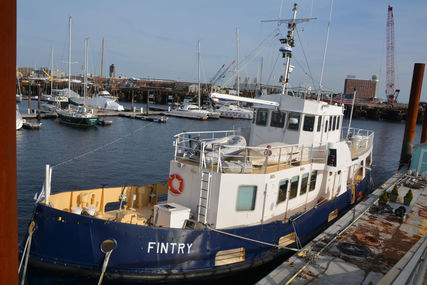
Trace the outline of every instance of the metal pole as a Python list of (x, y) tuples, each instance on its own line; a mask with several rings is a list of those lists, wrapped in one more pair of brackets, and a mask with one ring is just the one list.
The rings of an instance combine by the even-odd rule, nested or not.
[(18, 245), (17, 222), (17, 202), (16, 179), (16, 118), (15, 113), (16, 105), (16, 101), (14, 97), (10, 96), (16, 92), (16, 28), (16, 0), (0, 2), (0, 36), (3, 43), (0, 55), (0, 79), (1, 93), (9, 96), (1, 96), (2, 108), (0, 115), (2, 134), (0, 137), (0, 207), (1, 211), (0, 220), (0, 278), (2, 284), (18, 284)]
[(415, 63), (414, 68), (409, 101), (408, 105), (408, 109), (406, 121), (405, 131), (403, 140), (400, 160), (399, 165), (399, 169), (404, 165), (410, 163), (412, 157), (412, 153), (413, 141), (415, 133), (417, 117), (419, 108), (419, 104), (421, 92), (424, 73), (425, 65), (424, 63)]
[(198, 106), (200, 110), (201, 104), (201, 92), (200, 87), (201, 89), (200, 82), (200, 41), (198, 41)]
[(70, 99), (71, 83), (71, 30), (72, 22), (72, 18), (70, 15), (69, 20), (69, 38), (68, 55), (68, 96)]
[[(357, 91), (355, 87), (354, 89), (353, 98), (352, 104), (351, 111), (349, 119), (348, 131), (347, 132), (346, 139), (348, 138), (350, 131), (351, 126), (352, 118), (353, 113), (354, 105), (355, 100)], [(330, 120), (329, 124), (333, 123)]]

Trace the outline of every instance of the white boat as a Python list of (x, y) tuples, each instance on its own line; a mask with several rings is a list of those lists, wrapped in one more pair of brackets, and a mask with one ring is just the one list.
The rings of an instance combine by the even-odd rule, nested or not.
[[(76, 285), (81, 279), (90, 284), (103, 280), (118, 284), (176, 282), (199, 284), (207, 280), (219, 283), (227, 276), (240, 277), (247, 273), (298, 251), (318, 232), (352, 207), (372, 190), (371, 170), (374, 132), (370, 131), (343, 127), (344, 107), (319, 101), (283, 94), (263, 95), (260, 100), (250, 99), (255, 103), (256, 115), (251, 124), (249, 133), (241, 132), (248, 144), (237, 146), (229, 140), (242, 141), (237, 130), (224, 131), (184, 132), (174, 136), (174, 153), (169, 164), (169, 176), (157, 184), (68, 191), (59, 188), (56, 194), (51, 194), (51, 168), (47, 166), (43, 191), (38, 197), (26, 239), (21, 245), (22, 256), (29, 256), (28, 280), (36, 284), (57, 284), (64, 280)], [(293, 11), (293, 19), (280, 21), (289, 25), (286, 42), (294, 43), (293, 34), (296, 24), (308, 19), (296, 19), (297, 7), (295, 3)], [(283, 92), (287, 88), (291, 55), (288, 50), (282, 51), (286, 61), (283, 84)], [(238, 152), (225, 156), (220, 153), (236, 148)], [(200, 155), (186, 155), (196, 149)], [(259, 158), (266, 163), (252, 163)], [(235, 96), (238, 101), (247, 99)], [(74, 181), (77, 177), (69, 177)]]
[(98, 97), (88, 98), (84, 99), (83, 97), (78, 97), (80, 98), (73, 98), (69, 101), (73, 104), (78, 105), (85, 105), (87, 108), (92, 109), (108, 110), (119, 111), (124, 111), (124, 106), (118, 103), (114, 100), (106, 97)]
[(111, 101), (117, 102), (118, 100), (118, 96), (114, 96), (110, 94), (107, 90), (103, 90), (97, 94), (96, 95), (95, 97), (106, 99), (113, 100)]
[(208, 111), (202, 110), (196, 105), (190, 104), (186, 105), (183, 105), (168, 112), (168, 115), (177, 117), (195, 119), (203, 120), (207, 120), (208, 118)]
[(236, 105), (223, 105), (216, 109), (216, 111), (220, 113), (220, 116), (224, 118), (241, 119), (245, 119), (252, 120), (253, 118), (253, 113), (254, 113), (253, 109), (248, 108), (244, 108)]
[(22, 116), (19, 111), (18, 106), (17, 104), (16, 109), (16, 130), (17, 130), (21, 129), (25, 121), (26, 120), (22, 118)]

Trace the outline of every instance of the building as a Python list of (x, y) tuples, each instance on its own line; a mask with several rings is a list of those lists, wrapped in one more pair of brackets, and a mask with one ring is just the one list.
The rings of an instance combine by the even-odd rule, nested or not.
[(112, 78), (116, 78), (116, 66), (113, 64), (111, 64), (109, 68), (109, 77)]
[(356, 96), (356, 101), (359, 102), (364, 101), (368, 101), (372, 99), (377, 97), (377, 87), (379, 79), (377, 75), (373, 75), (371, 80), (358, 79), (354, 76), (349, 75), (345, 80), (344, 90), (344, 94), (349, 94), (353, 93), (355, 87), (357, 91)]

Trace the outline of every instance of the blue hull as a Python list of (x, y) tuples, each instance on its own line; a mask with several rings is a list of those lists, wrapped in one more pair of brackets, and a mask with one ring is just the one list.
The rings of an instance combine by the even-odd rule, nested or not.
[[(178, 282), (195, 280), (220, 278), (258, 267), (291, 252), (285, 249), (280, 250), (266, 245), (234, 237), (207, 229), (173, 229), (142, 226), (106, 221), (90, 217), (72, 214), (38, 204), (33, 217), (37, 227), (32, 240), (28, 278), (29, 284), (76, 284), (76, 279), (81, 285), (87, 281), (91, 284), (99, 278), (104, 256), (99, 246), (105, 239), (114, 239), (117, 243), (117, 248), (112, 252), (104, 280), (108, 282)], [(352, 207), (352, 190), (347, 192), (300, 215), (296, 215), (287, 224), (279, 221), (261, 225), (224, 230), (228, 233), (264, 242), (277, 244), (280, 237), (293, 232), (295, 227), (298, 237), (305, 243), (319, 230), (328, 223), (328, 215), (337, 208), (340, 214)], [(223, 266), (215, 266), (215, 254), (221, 250), (240, 248), (245, 248), (245, 261)], [(373, 189), (369, 172), (364, 179), (356, 187), (356, 197), (364, 196)], [(296, 247), (295, 243), (289, 247)]]

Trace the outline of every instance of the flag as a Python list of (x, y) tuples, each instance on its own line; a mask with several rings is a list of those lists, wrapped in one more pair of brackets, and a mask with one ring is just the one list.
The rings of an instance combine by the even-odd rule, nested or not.
[(353, 103), (353, 94), (344, 94), (343, 96), (342, 103), (346, 105), (352, 105)]
[(337, 94), (336, 96), (335, 94), (333, 101), (340, 104), (351, 105), (353, 102), (353, 94)]

